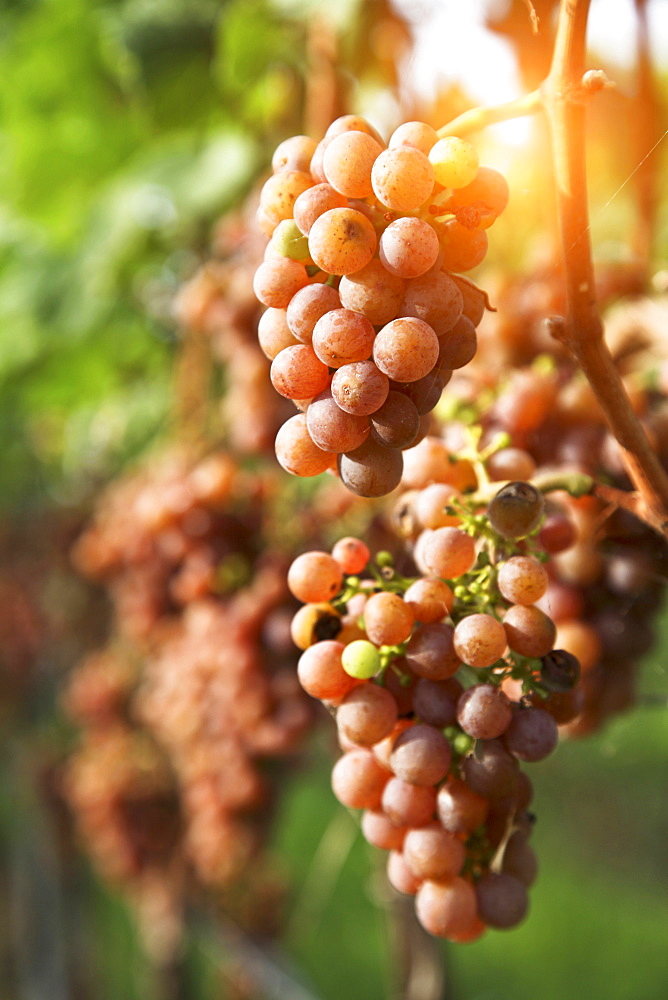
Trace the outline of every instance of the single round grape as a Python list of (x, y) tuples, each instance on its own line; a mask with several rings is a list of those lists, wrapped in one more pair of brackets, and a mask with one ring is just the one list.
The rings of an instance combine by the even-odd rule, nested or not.
[(388, 395), (382, 405), (370, 415), (371, 419), (371, 433), (375, 440), (386, 447), (401, 449), (408, 447), (416, 440), (420, 426), (420, 416), (413, 402), (404, 394), (394, 391), (388, 391)]
[(391, 492), (400, 484), (403, 468), (402, 452), (397, 449), (386, 448), (369, 436), (357, 449), (339, 456), (338, 463), (339, 474), (344, 485), (356, 495), (370, 498), (381, 497)]
[(379, 370), (372, 360), (363, 360), (338, 367), (332, 378), (331, 389), (332, 395), (339, 407), (349, 413), (360, 416), (375, 414), (384, 404), (388, 396), (390, 383), (386, 375)]
[(544, 510), (544, 499), (540, 491), (530, 483), (520, 481), (510, 483), (500, 489), (489, 504), (488, 515), (492, 527), (503, 536), (509, 538), (522, 538), (534, 531), (540, 524)]
[(505, 599), (517, 605), (531, 605), (541, 598), (547, 589), (548, 581), (548, 574), (543, 564), (532, 556), (513, 556), (499, 567), (497, 581), (500, 592)]
[(559, 693), (571, 691), (578, 681), (580, 676), (580, 664), (576, 656), (564, 649), (553, 649), (541, 658), (541, 683), (548, 691)]
[(344, 671), (351, 677), (364, 680), (372, 678), (379, 672), (381, 665), (380, 653), (375, 645), (367, 640), (359, 639), (346, 645), (342, 655), (341, 661)]
[(476, 917), (476, 894), (471, 884), (460, 876), (450, 879), (440, 881), (428, 879), (424, 881), (417, 891), (416, 900), (416, 913), (418, 920), (428, 933), (445, 939), (462, 933), (472, 925)]
[(308, 285), (298, 290), (291, 298), (286, 311), (286, 319), (288, 327), (296, 339), (305, 344), (311, 344), (315, 324), (331, 310), (340, 309), (341, 304), (337, 290), (326, 284), (317, 283)]
[(368, 264), (374, 254), (377, 243), (376, 233), (372, 224), (362, 213), (351, 208), (335, 208), (324, 213), (313, 223), (309, 235), (309, 246), (312, 258), (319, 268), (330, 274), (344, 275), (356, 272)]
[(509, 752), (500, 740), (494, 739), (486, 741), (481, 740), (476, 743), (475, 751), (464, 758), (461, 764), (462, 777), (468, 787), (481, 796), (490, 799), (498, 799), (513, 793), (518, 781), (519, 767), (517, 760)]
[(297, 556), (292, 563), (288, 571), (287, 583), (291, 592), (296, 598), (304, 603), (315, 603), (326, 602), (335, 596), (341, 588), (343, 580), (343, 573), (339, 564), (329, 553), (318, 551), (309, 551)]
[(383, 790), (390, 776), (389, 772), (378, 763), (371, 751), (365, 748), (356, 748), (347, 752), (335, 763), (331, 777), (332, 789), (337, 799), (348, 808), (361, 809), (377, 809), (380, 804)]
[(342, 643), (335, 640), (326, 640), (312, 645), (302, 653), (297, 666), (298, 678), (303, 689), (314, 698), (335, 702), (339, 701), (353, 688), (355, 681), (342, 667), (341, 657), (345, 647)]
[(309, 345), (299, 344), (283, 349), (273, 360), (270, 372), (271, 381), (277, 392), (290, 399), (306, 399), (317, 395), (329, 385), (330, 377), (328, 367), (315, 354)]
[(332, 548), (332, 556), (339, 564), (345, 574), (357, 574), (362, 572), (368, 564), (371, 554), (367, 545), (360, 539), (349, 535), (338, 540)]
[(456, 705), (463, 689), (455, 677), (440, 681), (433, 681), (426, 678), (418, 678), (414, 688), (412, 701), (415, 715), (419, 720), (430, 725), (442, 728), (453, 725), (456, 720)]
[(266, 248), (265, 260), (274, 258), (287, 257), (310, 264), (308, 241), (296, 225), (293, 219), (288, 219), (280, 222), (274, 231), (270, 243)]
[(374, 347), (375, 331), (370, 321), (363, 316), (348, 309), (340, 308), (330, 310), (318, 319), (313, 330), (312, 345), (317, 356), (330, 367), (337, 368), (357, 361), (368, 360)]
[(534, 658), (539, 658), (546, 655), (553, 649), (556, 636), (556, 627), (551, 618), (538, 608), (532, 605), (526, 606), (517, 604), (509, 608), (502, 618), (508, 644), (511, 649), (521, 655)]
[[(297, 345), (297, 341), (288, 326), (285, 309), (269, 308), (261, 315), (258, 325), (258, 341), (261, 349), (267, 358), (273, 360), (285, 347)], [(311, 287), (322, 287), (320, 286), (307, 286)]]
[(545, 710), (533, 707), (522, 708), (514, 710), (512, 720), (503, 737), (503, 741), (507, 749), (514, 757), (527, 762), (536, 762), (544, 759), (552, 753), (558, 744), (558, 727), (553, 717)]
[(303, 263), (286, 257), (262, 261), (254, 275), (253, 288), (256, 297), (265, 306), (282, 309), (286, 309), (293, 295), (301, 288), (309, 283), (309, 278)]
[(381, 591), (371, 596), (366, 602), (363, 613), (365, 629), (370, 640), (377, 645), (397, 645), (406, 640), (411, 634), (414, 621), (413, 611), (399, 595), (388, 591)]
[(390, 884), (396, 891), (405, 895), (415, 895), (420, 886), (421, 881), (411, 870), (408, 866), (401, 852), (393, 849), (388, 856), (387, 867), (387, 877)]
[(478, 913), (485, 924), (498, 929), (507, 929), (515, 926), (523, 920), (528, 910), (528, 897), (525, 885), (511, 874), (489, 872), (478, 881), (475, 892), (477, 899)]
[(454, 594), (448, 584), (436, 577), (421, 577), (409, 586), (404, 595), (404, 599), (412, 608), (416, 621), (425, 624), (440, 622), (452, 609), (454, 605)]
[(431, 272), (407, 281), (401, 309), (402, 315), (417, 317), (430, 325), (439, 338), (454, 328), (462, 313), (463, 297), (460, 289), (452, 276), (439, 272)]
[(306, 135), (298, 135), (287, 138), (276, 147), (271, 162), (273, 172), (277, 173), (284, 170), (299, 171), (308, 173), (312, 156), (315, 151), (317, 144), (316, 140)]
[(515, 447), (509, 447), (500, 449), (492, 454), (487, 461), (487, 470), (491, 481), (516, 480), (527, 480), (532, 478), (536, 470), (536, 464), (530, 453), (523, 449)]
[(468, 229), (455, 220), (450, 220), (442, 226), (440, 244), (443, 251), (442, 266), (444, 270), (461, 272), (471, 270), (479, 265), (484, 259), (487, 253), (488, 245), (488, 239), (486, 231), (482, 229)]
[(409, 212), (420, 208), (431, 195), (434, 181), (434, 169), (427, 156), (415, 147), (402, 146), (384, 150), (377, 158), (373, 166), (371, 178), (374, 193), (381, 203), (394, 211)]
[(426, 322), (414, 317), (402, 317), (389, 322), (377, 333), (373, 346), (373, 359), (379, 369), (392, 379), (399, 382), (412, 382), (428, 374), (433, 368), (438, 358), (439, 348), (438, 339), (434, 331)]
[(478, 614), (470, 615), (460, 620), (455, 628), (453, 640), (455, 651), (462, 661), (473, 668), (485, 668), (491, 666), (504, 655), (507, 645), (506, 633), (501, 622), (489, 614)]
[(452, 676), (461, 667), (461, 661), (454, 648), (454, 628), (446, 623), (423, 624), (416, 628), (408, 643), (405, 651), (406, 661), (412, 672), (419, 676), (432, 680), (444, 680)]
[(409, 830), (405, 837), (402, 852), (408, 866), (417, 877), (431, 879), (449, 879), (459, 874), (464, 864), (466, 853), (465, 845), (455, 836), (446, 830), (438, 823), (432, 823), (427, 826)]
[(435, 530), (426, 537), (422, 550), (422, 557), (430, 573), (446, 579), (455, 579), (466, 573), (474, 566), (476, 559), (475, 541), (468, 534), (456, 527), (443, 527)]
[(375, 326), (384, 325), (398, 315), (404, 293), (405, 284), (403, 279), (389, 272), (378, 258), (373, 257), (366, 266), (352, 274), (343, 276), (339, 286), (339, 293), (342, 305), (346, 308), (362, 314)]
[(436, 804), (436, 793), (435, 788), (411, 784), (395, 777), (391, 777), (384, 788), (381, 803), (383, 811), (396, 825), (404, 825), (412, 827), (418, 827), (430, 822), (433, 818)]
[(367, 683), (352, 689), (342, 701), (337, 710), (337, 729), (348, 739), (359, 746), (370, 746), (382, 739), (391, 732), (398, 718), (396, 701), (386, 689), (374, 683)]
[(438, 257), (440, 247), (438, 237), (433, 227), (422, 219), (408, 216), (400, 218), (391, 223), (383, 232), (379, 241), (379, 258), (386, 269), (391, 273), (403, 279), (415, 278), (430, 270)]
[(286, 471), (294, 475), (302, 477), (310, 477), (320, 474), (331, 467), (335, 456), (331, 453), (322, 450), (313, 442), (308, 432), (305, 415), (299, 412), (286, 421), (278, 431), (275, 441), (275, 449), (277, 460)]
[(462, 188), (472, 183), (478, 171), (479, 165), (478, 155), (473, 145), (466, 140), (456, 136), (446, 136), (435, 143), (429, 154), (429, 160), (433, 164), (435, 180), (445, 188)]
[(511, 723), (512, 713), (509, 699), (499, 687), (491, 684), (476, 684), (464, 691), (459, 700), (457, 708), (457, 721), (464, 732), (476, 739), (491, 739), (501, 736)]
[(380, 810), (367, 810), (362, 814), (361, 827), (362, 833), (367, 842), (383, 850), (390, 850), (401, 851), (405, 836), (409, 829), (405, 826), (397, 826)]
[(417, 121), (410, 121), (399, 126), (392, 134), (388, 143), (388, 148), (393, 148), (401, 146), (410, 146), (418, 149), (427, 156), (438, 139), (437, 131), (431, 126), (425, 123)]
[(432, 483), (420, 491), (416, 497), (414, 507), (415, 516), (422, 527), (432, 529), (443, 527), (453, 527), (457, 525), (460, 519), (455, 515), (446, 513), (446, 508), (459, 498), (459, 492), (452, 486), (445, 483)]
[(323, 159), (323, 170), (328, 182), (337, 191), (349, 198), (366, 198), (372, 194), (371, 171), (375, 160), (383, 150), (383, 146), (367, 133), (360, 131), (346, 131), (332, 138), (325, 151)]
[(313, 182), (310, 174), (302, 171), (283, 170), (268, 178), (260, 191), (260, 206), (268, 216), (277, 223), (283, 220), (292, 219), (295, 200), (301, 193), (311, 187)]
[(452, 833), (464, 834), (468, 835), (483, 826), (487, 817), (489, 806), (488, 799), (474, 791), (463, 781), (457, 778), (450, 777), (447, 782), (440, 787), (437, 798), (437, 812), (441, 823), (444, 828)]
[(391, 769), (396, 776), (412, 784), (430, 786), (437, 784), (447, 775), (451, 761), (451, 751), (449, 743), (441, 731), (431, 726), (423, 724), (415, 724), (401, 733), (395, 741), (390, 758)]
[(341, 409), (333, 398), (330, 389), (328, 388), (313, 398), (306, 412), (307, 429), (309, 434), (317, 446), (328, 452), (339, 453), (353, 450), (362, 444), (369, 434), (370, 426), (368, 417), (353, 415)]

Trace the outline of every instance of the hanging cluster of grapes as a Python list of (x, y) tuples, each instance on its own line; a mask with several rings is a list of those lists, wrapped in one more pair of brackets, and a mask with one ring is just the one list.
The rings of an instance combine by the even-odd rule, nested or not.
[(307, 552), (295, 559), (287, 576), (291, 591), (305, 603), (292, 621), (293, 639), (302, 652), (297, 672), (305, 690), (332, 708), (344, 754), (333, 767), (333, 792), (345, 806), (364, 810), (361, 830), (369, 842), (388, 851), (388, 878), (398, 891), (415, 895), (418, 920), (433, 934), (460, 942), (476, 939), (486, 927), (509, 928), (521, 921), (528, 908), (527, 888), (536, 876), (536, 858), (529, 843), (531, 786), (519, 763), (541, 761), (557, 747), (559, 718), (580, 674), (575, 656), (555, 647), (556, 626), (538, 605), (548, 586), (545, 551), (535, 537), (543, 521), (543, 495), (528, 482), (515, 482), (502, 488), (483, 511), (472, 505), (448, 505), (441, 489), (421, 491), (420, 508), (440, 511), (441, 526), (423, 531), (414, 556), (418, 574), (410, 579), (398, 573), (388, 552), (377, 555), (374, 562), (364, 541), (344, 537), (330, 552)]
[(273, 172), (260, 194), (259, 223), (270, 239), (254, 280), (255, 295), (267, 307), (259, 322), (259, 343), (270, 360), (273, 387), (301, 410), (284, 423), (276, 439), (276, 456), (287, 472), (309, 477), (334, 467), (349, 490), (364, 497), (380, 497), (392, 491), (402, 479), (403, 450), (414, 445), (427, 430), (430, 415), (453, 371), (469, 363), (477, 350), (476, 326), (484, 313), (485, 294), (460, 274), (480, 264), (488, 247), (487, 230), (507, 205), (508, 187), (501, 173), (479, 165), (476, 149), (468, 142), (453, 135), (439, 139), (433, 127), (414, 121), (398, 127), (386, 148), (376, 130), (363, 118), (348, 115), (333, 122), (320, 144), (304, 135), (287, 139), (273, 156)]
[[(333, 768), (333, 791), (346, 806), (363, 809), (362, 832), (371, 843), (388, 850), (388, 879), (398, 891), (416, 895), (416, 915), (429, 932), (458, 941), (473, 940), (487, 927), (514, 927), (526, 914), (537, 859), (529, 844), (531, 785), (519, 764), (541, 760), (555, 748), (559, 735), (584, 735), (632, 702), (637, 655), (647, 649), (660, 592), (653, 579), (659, 567), (647, 530), (589, 494), (596, 476), (625, 487), (623, 464), (591, 391), (561, 347), (534, 318), (559, 307), (553, 296), (536, 304), (537, 282), (509, 301), (479, 333), (487, 295), (460, 274), (482, 262), (487, 246), (486, 230), (507, 204), (507, 184), (498, 172), (480, 166), (472, 145), (413, 121), (397, 129), (386, 148), (367, 121), (350, 115), (334, 122), (319, 145), (301, 135), (280, 145), (260, 198), (259, 224), (270, 240), (254, 281), (255, 293), (266, 308), (259, 322), (259, 344), (272, 362), (271, 381), (299, 410), (278, 432), (275, 452), (283, 468), (299, 477), (334, 471), (351, 492), (370, 498), (401, 489), (389, 521), (404, 550), (371, 558), (365, 541), (345, 537), (330, 552), (310, 551), (295, 559), (287, 578), (292, 593), (305, 604), (292, 620), (292, 637), (302, 652), (297, 671), (303, 688), (335, 713), (343, 756)], [(619, 346), (637, 411), (661, 430), (662, 396), (641, 390), (628, 349)], [(631, 619), (624, 613), (634, 587), (642, 587), (642, 609)], [(547, 504), (533, 482), (552, 483)]]

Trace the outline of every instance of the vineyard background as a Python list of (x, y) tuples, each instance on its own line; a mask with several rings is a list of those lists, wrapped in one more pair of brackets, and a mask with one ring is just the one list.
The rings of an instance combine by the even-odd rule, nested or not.
[[(146, 951), (126, 897), (102, 879), (80, 847), (59, 791), (64, 762), (77, 744), (77, 729), (62, 707), (68, 678), (82, 655), (104, 642), (109, 626), (109, 599), (74, 571), (69, 554), (105, 485), (177, 439), (193, 449), (241, 437), (245, 414), (220, 407), (240, 373), (175, 320), (178, 290), (224, 241), (218, 222), (256, 188), (280, 139), (318, 126), (325, 109), (366, 112), (387, 134), (401, 119), (417, 117), (439, 126), (476, 101), (463, 82), (449, 81), (417, 96), (405, 83), (411, 27), (382, 0), (342, 4), (332, 25), (316, 3), (186, 0), (13, 0), (0, 11), (1, 110), (0, 217), (0, 595), (0, 711), (4, 734), (0, 768), (0, 989), (2, 997), (92, 1000), (294, 996), (374, 1000), (393, 995), (406, 920), (385, 889), (378, 859), (359, 836), (358, 821), (335, 802), (328, 785), (335, 740), (325, 712), (282, 780), (269, 834), (274, 877), (286, 893), (272, 937), (251, 938), (227, 913), (225, 892), (190, 899), (184, 948), (167, 963)], [(444, 957), (449, 998), (477, 1000), (588, 998), (659, 1000), (668, 990), (665, 895), (668, 887), (665, 712), (668, 621), (663, 614), (638, 684), (638, 705), (586, 739), (564, 742), (554, 756), (536, 768), (536, 847), (541, 864), (529, 921), (508, 934), (490, 934), (471, 946), (436, 946)], [(639, 166), (666, 128), (667, 65), (654, 55), (650, 122), (639, 112), (649, 99), (635, 64), (620, 64), (606, 48), (590, 57), (618, 86), (595, 97), (589, 118), (592, 237), (596, 259), (614, 287), (612, 310), (642, 309), (665, 347), (668, 230), (667, 145), (663, 143)], [(508, 175), (512, 198), (476, 278), (494, 297), (543, 265), (553, 277), (554, 211), (544, 133), (537, 122), (523, 133), (496, 126), (477, 136), (487, 162)], [(531, 41), (525, 4), (475, 4), (521, 59), (525, 88), (536, 86), (549, 64), (550, 44)], [(276, 476), (270, 447), (256, 445), (241, 461), (250, 474)], [(187, 390), (192, 363), (211, 397), (205, 409)], [(300, 512), (315, 491), (294, 483), (285, 488)], [(660, 38), (660, 3), (646, 4)], [(546, 26), (554, 3), (535, 4)], [(619, 4), (630, 19), (635, 6)]]

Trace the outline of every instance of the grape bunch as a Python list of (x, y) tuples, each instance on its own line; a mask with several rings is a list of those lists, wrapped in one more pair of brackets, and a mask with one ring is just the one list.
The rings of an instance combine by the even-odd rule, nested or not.
[[(204, 456), (182, 445), (148, 461), (109, 487), (99, 500), (94, 518), (75, 546), (74, 559), (81, 572), (103, 584), (113, 609), (107, 644), (81, 661), (71, 673), (63, 698), (64, 709), (80, 730), (80, 740), (62, 770), (62, 790), (80, 836), (101, 872), (130, 898), (148, 947), (162, 951), (178, 944), (185, 901), (205, 889), (220, 895), (227, 912), (242, 920), (251, 913), (255, 930), (277, 928), (278, 914), (272, 886), (277, 880), (264, 849), (277, 788), (313, 721), (312, 706), (297, 682), (288, 626), (295, 606), (285, 582), (287, 564), (274, 535), (281, 530), (284, 544), (293, 543), (289, 520), (278, 516), (283, 504), (273, 467), (245, 469), (237, 456), (221, 449)], [(301, 531), (313, 531), (312, 519), (300, 518)], [(324, 516), (317, 497), (312, 518)]]
[(471, 361), (477, 348), (476, 327), (485, 311), (486, 295), (463, 275), (484, 260), (488, 244), (487, 230), (507, 205), (508, 187), (501, 173), (479, 164), (477, 152), (469, 142), (454, 136), (441, 137), (427, 124), (412, 121), (397, 128), (386, 147), (376, 130), (362, 117), (348, 115), (334, 121), (319, 144), (305, 135), (284, 140), (273, 154), (273, 173), (261, 189), (258, 225), (270, 239), (254, 280), (254, 292), (266, 309), (259, 320), (258, 341), (271, 363), (271, 380), (278, 393), (294, 401), (298, 411), (281, 426), (275, 444), (277, 459), (289, 473), (309, 477), (334, 468), (349, 491), (364, 497), (380, 497), (392, 491), (402, 479), (403, 453), (427, 433), (431, 413), (453, 372)]
[(303, 689), (326, 704), (334, 714), (343, 754), (333, 767), (333, 793), (347, 807), (364, 810), (361, 829), (368, 842), (388, 851), (387, 878), (397, 891), (414, 895), (417, 918), (430, 933), (456, 941), (473, 941), (488, 927), (504, 929), (517, 925), (528, 912), (528, 888), (537, 874), (536, 856), (530, 844), (532, 786), (519, 764), (543, 760), (556, 748), (565, 699), (578, 681), (579, 665), (574, 655), (555, 647), (556, 626), (537, 604), (548, 589), (547, 553), (538, 540), (544, 524), (544, 496), (530, 482), (518, 481), (502, 486), (483, 510), (478, 502), (428, 497), (430, 486), (421, 491), (423, 515), (430, 500), (446, 522), (423, 530), (414, 554), (417, 574), (400, 575), (389, 552), (378, 553), (374, 561), (364, 541), (350, 536), (339, 540), (330, 551), (306, 551), (293, 561), (287, 578), (291, 591), (303, 604), (292, 621), (292, 639), (302, 651), (297, 670)]

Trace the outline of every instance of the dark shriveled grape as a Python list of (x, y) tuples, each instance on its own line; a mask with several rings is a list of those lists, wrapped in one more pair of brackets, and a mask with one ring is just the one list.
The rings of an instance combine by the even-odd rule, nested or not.
[(554, 649), (542, 658), (540, 676), (541, 682), (549, 691), (557, 693), (568, 692), (577, 684), (580, 674), (580, 664), (576, 656), (566, 650), (560, 649)]

